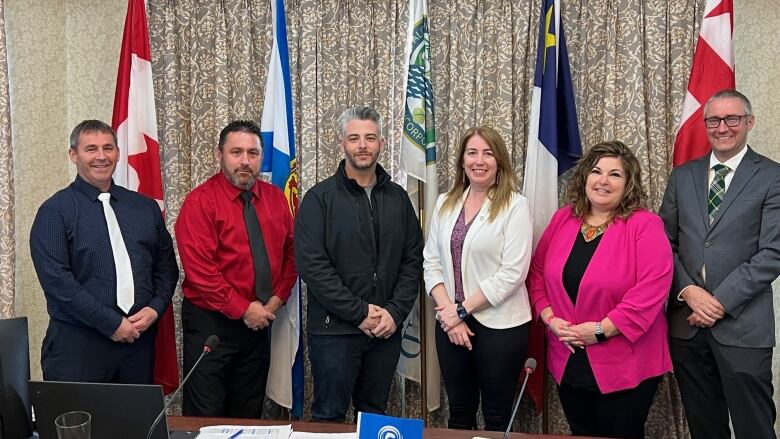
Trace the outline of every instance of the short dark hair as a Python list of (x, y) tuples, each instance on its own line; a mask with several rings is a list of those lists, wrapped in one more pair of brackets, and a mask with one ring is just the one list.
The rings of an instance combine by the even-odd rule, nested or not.
[(259, 138), (261, 151), (263, 147), (263, 142), (261, 130), (258, 124), (250, 120), (234, 120), (222, 129), (219, 136), (218, 149), (222, 151), (228, 135), (233, 132), (240, 132), (254, 134)]
[(601, 158), (608, 157), (618, 158), (621, 162), (625, 173), (625, 188), (623, 196), (613, 215), (623, 218), (626, 218), (639, 209), (646, 207), (646, 195), (641, 182), (641, 166), (637, 158), (625, 144), (620, 141), (604, 141), (594, 146), (583, 155), (578, 161), (573, 174), (568, 182), (567, 193), (568, 202), (572, 205), (575, 215), (582, 219), (586, 218), (590, 210), (590, 202), (586, 194), (586, 184), (588, 176)]
[(706, 103), (704, 107), (704, 114), (706, 114), (708, 109), (712, 102), (717, 100), (724, 99), (735, 98), (741, 101), (746, 116), (752, 116), (753, 114), (752, 106), (750, 100), (742, 93), (734, 89), (725, 89), (719, 91), (710, 97)]
[(111, 126), (99, 120), (84, 120), (75, 127), (71, 133), (69, 141), (71, 149), (76, 150), (78, 145), (79, 138), (82, 133), (109, 133), (113, 136), (114, 145), (118, 147), (118, 142), (116, 133)]

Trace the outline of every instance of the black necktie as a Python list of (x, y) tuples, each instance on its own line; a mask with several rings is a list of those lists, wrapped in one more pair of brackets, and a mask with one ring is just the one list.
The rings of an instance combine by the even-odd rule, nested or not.
[(252, 203), (252, 192), (246, 190), (241, 192), (241, 197), (244, 202), (243, 214), (248, 234), (253, 263), (255, 279), (255, 293), (258, 299), (263, 303), (267, 303), (272, 294), (272, 281), (270, 265), (264, 241), (255, 207)]

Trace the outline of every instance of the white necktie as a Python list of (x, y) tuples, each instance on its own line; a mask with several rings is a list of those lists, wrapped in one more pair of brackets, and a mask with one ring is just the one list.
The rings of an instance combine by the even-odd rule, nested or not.
[(102, 203), (109, 234), (116, 272), (116, 288), (117, 306), (128, 314), (134, 303), (134, 285), (130, 260), (114, 211), (110, 204), (110, 193), (101, 193), (98, 197)]

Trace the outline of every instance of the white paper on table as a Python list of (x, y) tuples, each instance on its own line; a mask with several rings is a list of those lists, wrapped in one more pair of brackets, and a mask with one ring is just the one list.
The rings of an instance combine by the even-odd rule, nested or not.
[(315, 433), (309, 432), (293, 431), (289, 439), (357, 439), (358, 436), (356, 432), (346, 433)]
[(277, 426), (251, 426), (229, 425), (212, 426), (202, 427), (199, 431), (198, 439), (289, 439), (292, 431), (291, 425)]

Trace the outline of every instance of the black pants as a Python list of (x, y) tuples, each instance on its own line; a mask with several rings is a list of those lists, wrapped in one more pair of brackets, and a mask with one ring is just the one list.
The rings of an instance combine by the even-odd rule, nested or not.
[(125, 343), (115, 342), (96, 330), (78, 326), (56, 320), (51, 318), (42, 346), (41, 363), (44, 381), (64, 381), (139, 384), (151, 384), (153, 379), (154, 351), (154, 343), (157, 330), (156, 323), (147, 329), (134, 343)]
[(450, 412), (448, 427), (458, 429), (477, 429), (476, 415), (481, 398), (483, 416), (486, 430), (503, 431), (508, 425), (511, 414), (515, 393), (527, 352), (529, 324), (506, 329), (492, 329), (481, 324), (472, 316), (465, 321), (475, 335), (471, 339), (473, 350), (452, 344), (444, 331), (437, 324), (436, 335), (436, 343), (440, 367), (449, 402)]
[(185, 416), (229, 417), (244, 418), (261, 418), (270, 359), (271, 327), (257, 331), (247, 328), (241, 319), (235, 320), (230, 319), (218, 312), (207, 311), (197, 307), (185, 299), (182, 306), (182, 320), (184, 333), (183, 350), (183, 371), (186, 376), (203, 351), (205, 340), (214, 333), (220, 340), (218, 347), (205, 356), (185, 386), (184, 390), (182, 411)]
[(319, 335), (309, 334), (308, 338), (313, 384), (312, 420), (323, 421), (344, 421), (351, 398), (356, 411), (384, 414), (386, 409), (388, 396), (399, 358), (401, 345), (401, 331), (397, 330), (389, 339), (371, 338), (365, 335)]
[(743, 348), (723, 345), (716, 341), (707, 327), (699, 330), (695, 336), (688, 340), (670, 338), (670, 346), (675, 374), (678, 383), (690, 430), (692, 439), (727, 439), (731, 437), (729, 426), (729, 414), (733, 425), (735, 437), (739, 439), (756, 438), (775, 438), (774, 425), (776, 414), (774, 402), (771, 368), (772, 360), (772, 348)]
[(572, 435), (625, 438), (634, 439), (643, 439), (645, 423), (658, 386), (661, 380), (660, 376), (644, 380), (636, 388), (603, 394), (597, 390), (588, 390), (563, 383), (558, 388), (561, 404), (571, 429)]

